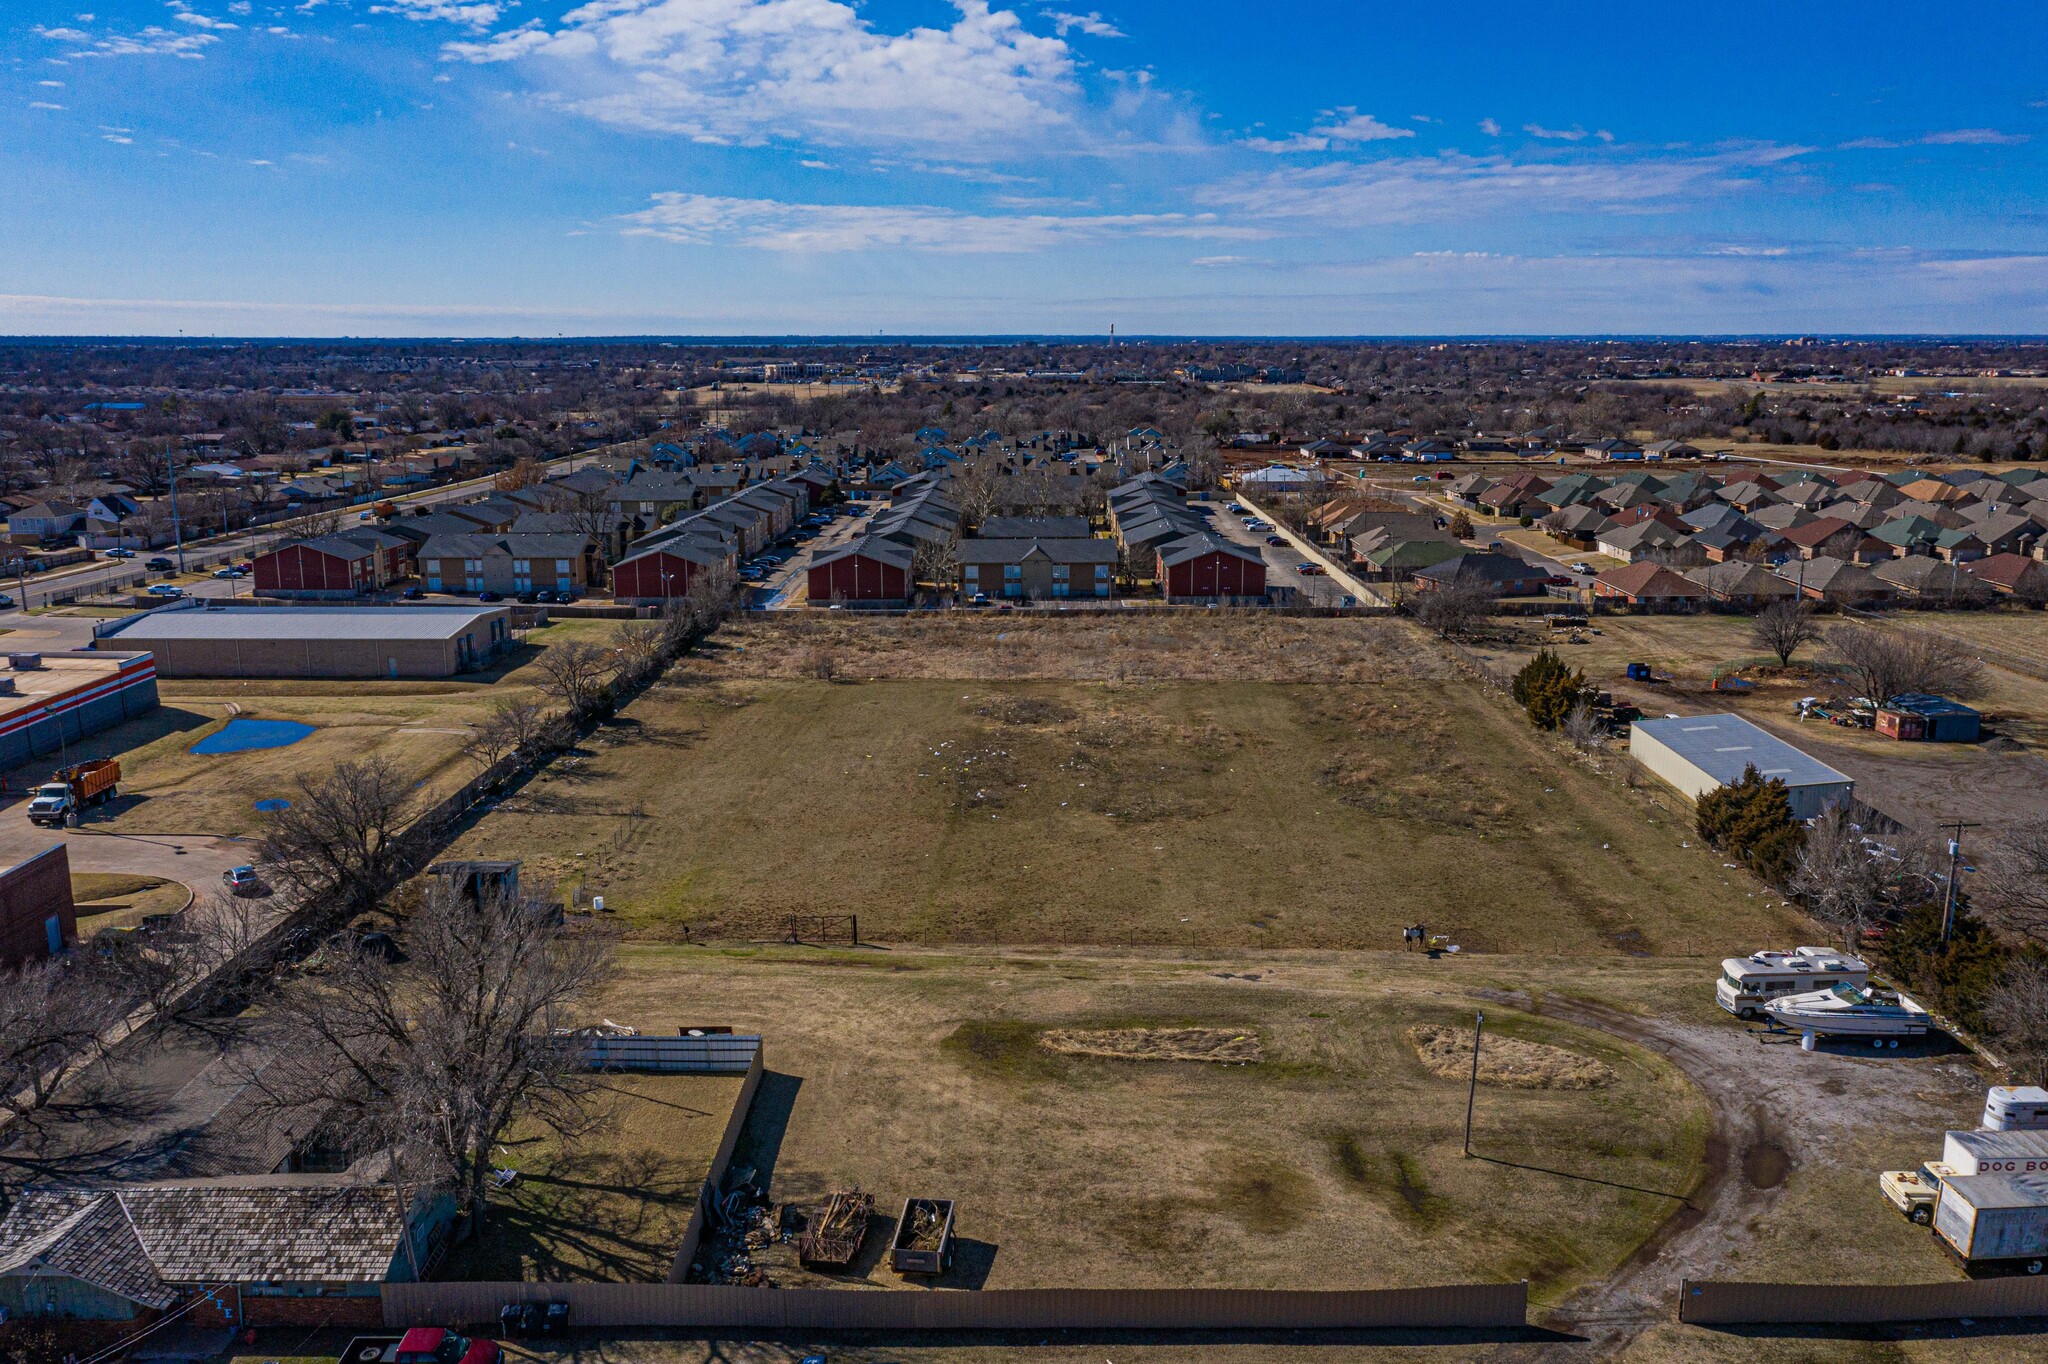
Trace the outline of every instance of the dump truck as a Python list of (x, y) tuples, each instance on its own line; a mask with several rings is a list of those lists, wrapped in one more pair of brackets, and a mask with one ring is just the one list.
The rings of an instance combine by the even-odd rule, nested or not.
[(940, 1275), (950, 1269), (954, 1251), (954, 1204), (950, 1199), (906, 1198), (890, 1248), (891, 1267), (899, 1274)]
[(38, 787), (28, 807), (28, 817), (35, 824), (56, 827), (64, 825), (69, 817), (87, 808), (102, 804), (115, 798), (121, 771), (118, 760), (109, 758), (87, 762), (63, 768), (52, 774), (51, 779)]

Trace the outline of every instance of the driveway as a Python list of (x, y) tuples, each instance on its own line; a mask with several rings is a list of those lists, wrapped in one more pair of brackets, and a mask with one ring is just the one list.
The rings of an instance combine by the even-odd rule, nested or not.
[[(1310, 559), (1290, 544), (1272, 545), (1267, 543), (1268, 536), (1276, 534), (1272, 531), (1245, 531), (1241, 518), (1227, 510), (1228, 497), (1207, 501), (1191, 499), (1189, 505), (1197, 510), (1213, 512), (1212, 528), (1224, 538), (1257, 551), (1266, 562), (1268, 587), (1288, 586), (1296, 589), (1308, 604), (1334, 607), (1342, 605), (1345, 597), (1352, 594), (1325, 574), (1305, 575), (1299, 572), (1299, 567)], [(1373, 605), (1373, 598), (1363, 598), (1354, 604)]]
[(72, 872), (114, 872), (157, 876), (181, 882), (202, 895), (218, 885), (225, 869), (253, 861), (254, 843), (200, 834), (130, 834), (95, 831), (89, 822), (78, 829), (53, 829), (32, 825), (26, 817), (27, 801), (17, 790), (0, 811), (0, 865), (12, 866), (44, 851), (54, 843), (66, 844)]

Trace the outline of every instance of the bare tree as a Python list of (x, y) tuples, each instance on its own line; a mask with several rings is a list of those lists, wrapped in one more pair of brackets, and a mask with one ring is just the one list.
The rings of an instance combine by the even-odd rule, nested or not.
[(1980, 901), (1988, 919), (2001, 929), (2048, 947), (2048, 818), (2017, 826), (2007, 832), (1990, 861), (1991, 871), (1983, 880)]
[(686, 610), (684, 616), (690, 628), (700, 632), (709, 631), (725, 621), (736, 607), (740, 580), (729, 562), (721, 560), (716, 563), (699, 567), (691, 577), (685, 598)]
[(1824, 639), (1832, 652), (1832, 664), (1849, 673), (1863, 695), (1880, 704), (1905, 693), (1930, 693), (1966, 700), (1983, 694), (1986, 673), (1982, 664), (1962, 642), (1923, 630), (1844, 625), (1828, 630)]
[(1788, 599), (1773, 604), (1758, 613), (1751, 622), (1750, 638), (1755, 647), (1767, 650), (1777, 658), (1781, 667), (1788, 666), (1799, 648), (1823, 638), (1810, 605)]
[(322, 777), (301, 776), (291, 806), (272, 815), (259, 849), (259, 861), (269, 873), (302, 900), (329, 895), (343, 914), (351, 915), (374, 907), (395, 882), (398, 869), (396, 840), (416, 809), (415, 786), (384, 758), (375, 757), (338, 764)]
[(1868, 930), (1883, 901), (1887, 876), (1842, 807), (1831, 804), (1813, 822), (1799, 856), (1798, 865), (1789, 887), (1816, 921), (1844, 933), (1853, 949)]
[(1594, 753), (1604, 746), (1608, 736), (1590, 703), (1582, 698), (1569, 712), (1560, 728), (1566, 739), (1581, 752)]
[(2048, 1084), (2048, 958), (2031, 954), (2014, 956), (1985, 1008), (1986, 1019), (1998, 1034), (2003, 1054), (2016, 1071), (2036, 1084)]
[(956, 468), (943, 491), (970, 524), (978, 526), (992, 515), (1003, 492), (1002, 486), (1007, 478), (993, 461), (975, 458)]
[(948, 535), (940, 540), (919, 540), (913, 549), (911, 574), (914, 582), (931, 582), (943, 589), (950, 587), (956, 580), (958, 564), (958, 538)]
[(1409, 601), (1409, 607), (1416, 621), (1445, 639), (1470, 636), (1491, 613), (1495, 600), (1492, 590), (1481, 584), (1452, 582), (1416, 592)]
[(463, 752), (487, 772), (504, 759), (525, 750), (539, 738), (546, 720), (538, 705), (530, 701), (503, 700), (497, 703), (487, 715), (475, 725), (463, 745)]
[(269, 1107), (320, 1116), (358, 1155), (389, 1149), (408, 1177), (451, 1190), (476, 1226), (484, 1217), (492, 1152), (523, 1119), (573, 1131), (587, 1116), (593, 1081), (575, 1040), (556, 1034), (555, 1024), (610, 976), (610, 949), (605, 939), (565, 932), (558, 907), (545, 897), (468, 896), (445, 884), (436, 886), (401, 920), (402, 961), (338, 942), (325, 976), (300, 976), (278, 994), (266, 1012), (276, 1050), (247, 1077), (253, 1092)]
[(573, 718), (592, 714), (609, 698), (611, 683), (618, 661), (614, 652), (587, 640), (572, 639), (548, 646), (538, 664), (542, 690), (566, 709)]
[(119, 1100), (93, 1081), (92, 1068), (102, 1055), (102, 1038), (124, 1018), (130, 1002), (92, 956), (34, 962), (15, 968), (0, 967), (0, 1125), (7, 1139), (0, 1143), (0, 1212), (9, 1205), (9, 1185), (16, 1181), (104, 1172), (118, 1156), (117, 1145), (94, 1136), (95, 1120), (111, 1115)]

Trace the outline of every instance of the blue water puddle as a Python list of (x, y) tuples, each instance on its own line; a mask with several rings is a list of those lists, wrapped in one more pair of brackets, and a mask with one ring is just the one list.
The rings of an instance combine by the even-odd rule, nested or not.
[(285, 747), (293, 745), (315, 732), (314, 726), (292, 721), (237, 718), (230, 721), (221, 730), (191, 746), (189, 751), (194, 754), (215, 755)]
[(275, 813), (290, 809), (293, 802), (280, 798), (269, 798), (254, 802), (254, 807), (257, 811), (267, 813)]

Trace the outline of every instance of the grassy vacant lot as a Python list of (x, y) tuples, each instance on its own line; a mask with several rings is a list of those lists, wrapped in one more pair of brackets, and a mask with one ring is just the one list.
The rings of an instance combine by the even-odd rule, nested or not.
[(192, 892), (179, 882), (152, 876), (123, 873), (75, 873), (70, 877), (81, 938), (88, 938), (104, 928), (135, 928), (147, 914), (173, 913), (186, 907)]
[[(524, 648), (494, 669), (448, 680), (344, 681), (173, 679), (159, 683), (160, 711), (90, 739), (92, 752), (119, 755), (123, 765), (122, 795), (109, 818), (93, 821), (118, 832), (244, 834), (261, 825), (255, 800), (290, 797), (297, 777), (317, 774), (340, 761), (380, 755), (417, 777), (427, 800), (445, 794), (473, 775), (474, 765), (459, 752), (471, 725), (500, 700), (533, 696), (537, 678), (535, 661), (550, 642), (571, 637), (604, 638), (617, 628), (610, 622), (573, 620), (528, 633)], [(221, 728), (238, 712), (243, 717), (300, 721), (315, 726), (317, 732), (291, 747), (218, 755), (193, 755), (191, 746)]]
[(500, 1165), (521, 1172), (516, 1183), (492, 1192), (485, 1234), (456, 1250), (437, 1276), (448, 1280), (664, 1281), (739, 1094), (742, 1076), (628, 1074), (604, 1077), (594, 1129), (568, 1140), (542, 1130), (515, 1132)]
[[(1074, 955), (1016, 959), (877, 952), (811, 956), (647, 946), (628, 950), (604, 1012), (650, 1029), (712, 1017), (767, 1034), (769, 1070), (734, 1163), (763, 1171), (776, 1202), (810, 1203), (850, 1181), (872, 1191), (889, 1220), (909, 1195), (956, 1198), (962, 1247), (952, 1286), (1206, 1285), (1321, 1288), (1531, 1277), (1545, 1295), (1608, 1270), (1670, 1212), (1691, 1184), (1702, 1156), (1705, 1114), (1696, 1093), (1658, 1057), (1569, 1026), (1489, 1006), (1489, 1027), (1605, 1063), (1613, 1082), (1585, 1091), (1482, 1087), (1478, 1108), (1480, 1161), (1460, 1157), (1465, 1085), (1430, 1073), (1403, 1032), (1416, 1023), (1470, 1024), (1460, 991), (1489, 959), (1426, 961), (1421, 956), (1259, 961), (1096, 960)], [(1216, 1026), (1256, 1033), (1265, 1059), (1252, 1065), (1120, 1060), (1058, 1054), (1038, 1044), (1045, 1029)], [(890, 1226), (881, 1221), (850, 1278), (889, 1288), (902, 1283), (877, 1261)]]
[[(524, 858), (530, 870), (597, 894), (643, 939), (772, 938), (788, 913), (858, 914), (863, 935), (878, 940), (1245, 946), (1387, 946), (1418, 918), (1473, 951), (1674, 952), (1776, 940), (1789, 926), (1682, 829), (1652, 819), (1616, 785), (1568, 765), (1517, 717), (1462, 682), (1438, 680), (1434, 651), (1393, 623), (1330, 622), (1331, 634), (1204, 620), (1183, 637), (1172, 625), (1107, 620), (1102, 632), (1161, 632), (1160, 648), (1107, 647), (1079, 620), (1019, 641), (1005, 622), (981, 621), (925, 648), (822, 642), (807, 631), (751, 633), (642, 698), (586, 752), (526, 786), (460, 840), (456, 855)], [(843, 677), (899, 669), (914, 679), (830, 683), (790, 676), (821, 647), (850, 655)], [(1131, 671), (1187, 670), (1203, 680), (1101, 682), (1033, 679), (1068, 668), (1088, 677), (1127, 658)], [(1358, 678), (1319, 686), (1270, 680), (1275, 674)]]

